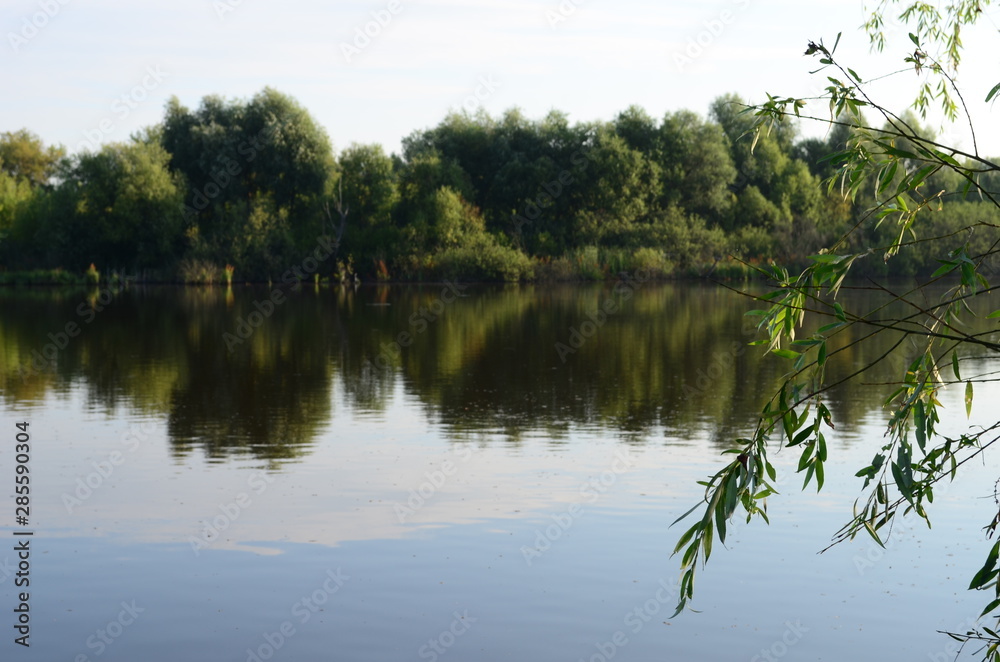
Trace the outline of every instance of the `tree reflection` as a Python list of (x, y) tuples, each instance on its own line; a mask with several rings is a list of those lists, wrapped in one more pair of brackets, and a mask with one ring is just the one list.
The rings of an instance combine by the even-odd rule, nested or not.
[[(569, 442), (575, 430), (592, 430), (638, 443), (727, 443), (754, 422), (762, 394), (773, 391), (786, 365), (779, 359), (762, 359), (762, 348), (746, 346), (755, 334), (744, 313), (754, 306), (752, 300), (721, 287), (697, 283), (636, 283), (629, 290), (613, 284), (586, 286), (482, 286), (465, 289), (440, 285), (350, 288), (309, 286), (287, 291), (269, 315), (259, 314), (273, 287), (123, 288), (116, 290), (0, 290), (0, 394), (9, 408), (81, 391), (92, 410), (113, 417), (127, 411), (166, 417), (173, 454), (180, 458), (196, 450), (213, 461), (246, 456), (277, 463), (299, 458), (350, 409), (384, 417), (401, 387), (451, 439), (496, 434), (515, 445), (542, 437), (555, 446)], [(831, 341), (830, 376), (845, 375), (883, 351), (893, 339), (853, 346), (846, 334)], [(886, 386), (872, 386), (870, 393), (832, 391), (827, 398), (839, 421), (861, 421), (878, 406)], [(893, 378), (895, 366), (880, 366), (867, 379), (876, 383)], [(53, 350), (68, 322), (79, 325), (79, 333)], [(873, 300), (876, 294), (860, 290), (845, 295)]]

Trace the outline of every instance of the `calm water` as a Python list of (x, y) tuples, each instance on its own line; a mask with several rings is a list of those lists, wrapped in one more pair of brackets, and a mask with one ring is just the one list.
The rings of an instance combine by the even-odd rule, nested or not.
[[(904, 519), (884, 551), (863, 539), (817, 555), (850, 512), (859, 481), (853, 477), (883, 438), (882, 386), (856, 387), (830, 396), (837, 424), (825, 491), (799, 493), (792, 452), (776, 454), (783, 494), (770, 500), (771, 526), (738, 523), (698, 580), (694, 609), (672, 620), (678, 559), (669, 557), (680, 530), (667, 525), (699, 499), (697, 481), (720, 466), (719, 452), (747, 429), (784, 366), (747, 347), (746, 299), (714, 286), (635, 284), (627, 286), (310, 289), (285, 293), (274, 303), (267, 288), (134, 288), (127, 291), (0, 290), (0, 457), (7, 543), (0, 547), (4, 660), (351, 660), (541, 660), (738, 660), (952, 660), (950, 640), (934, 630), (965, 628), (986, 602), (964, 590), (988, 549), (981, 531), (996, 509), (990, 496), (996, 468), (980, 467), (935, 499), (933, 530)], [(19, 421), (31, 424), (30, 650), (15, 645), (14, 506), (14, 441)], [(981, 387), (972, 420), (988, 420), (998, 392)], [(876, 354), (840, 353), (830, 370), (843, 373)], [(965, 425), (960, 393), (945, 392), (942, 401)], [(964, 369), (990, 369), (985, 360), (969, 356)]]

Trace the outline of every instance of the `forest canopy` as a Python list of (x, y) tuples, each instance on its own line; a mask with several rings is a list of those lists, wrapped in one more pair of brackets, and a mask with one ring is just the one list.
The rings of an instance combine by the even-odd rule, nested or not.
[[(750, 147), (754, 119), (740, 98), (730, 94), (714, 100), (706, 117), (684, 109), (655, 118), (633, 105), (610, 121), (572, 122), (559, 110), (533, 120), (514, 108), (495, 118), (482, 111), (449, 113), (438, 125), (404, 137), (402, 154), (386, 154), (381, 146), (352, 144), (336, 153), (327, 132), (292, 98), (268, 87), (246, 101), (207, 95), (194, 110), (171, 98), (161, 122), (123, 141), (69, 156), (61, 146), (47, 146), (26, 128), (0, 134), (0, 274), (61, 270), (75, 275), (89, 268), (142, 280), (215, 280), (227, 272), (238, 280), (269, 280), (296, 263), (323, 237), (342, 235), (337, 258), (322, 267), (322, 277), (406, 280), (456, 278), (468, 280), (603, 279), (637, 268), (661, 276), (747, 273), (747, 266), (769, 260), (793, 266), (858, 222), (865, 211), (822, 184), (839, 173), (822, 156), (842, 150), (851, 134), (838, 126), (822, 138), (799, 138), (793, 120), (782, 121)], [(961, 182), (943, 170), (928, 184), (948, 192), (928, 220), (937, 236), (967, 225), (970, 216), (996, 220), (997, 210), (961, 194)], [(893, 263), (893, 274), (911, 274), (936, 267), (929, 255), (916, 251)], [(877, 245), (883, 228), (871, 226), (860, 238)], [(877, 256), (859, 270), (884, 273), (886, 266)]]

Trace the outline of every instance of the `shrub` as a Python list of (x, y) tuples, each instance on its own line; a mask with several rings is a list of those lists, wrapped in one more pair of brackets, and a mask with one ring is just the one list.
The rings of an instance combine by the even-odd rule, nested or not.
[(629, 270), (632, 260), (627, 250), (620, 248), (604, 248), (600, 250), (599, 259), (605, 273), (613, 275)]
[(578, 277), (583, 280), (602, 280), (605, 274), (600, 264), (598, 249), (596, 246), (587, 246), (576, 249), (568, 256), (573, 263)]
[(178, 278), (182, 283), (195, 284), (212, 284), (220, 279), (221, 270), (215, 265), (209, 261), (200, 259), (186, 258), (178, 265)]
[(674, 270), (674, 266), (667, 258), (663, 251), (648, 247), (638, 249), (632, 254), (631, 267), (633, 271), (644, 270), (652, 279), (663, 279), (673, 274)]
[(532, 260), (523, 253), (516, 249), (499, 245), (491, 236), (483, 234), (473, 238), (468, 245), (446, 249), (437, 253), (434, 260), (438, 274), (445, 278), (460, 280), (507, 281), (529, 280), (534, 277)]
[(535, 273), (538, 280), (547, 281), (571, 281), (577, 279), (577, 275), (572, 262), (567, 257), (561, 257), (557, 258), (544, 258), (538, 261), (535, 267)]

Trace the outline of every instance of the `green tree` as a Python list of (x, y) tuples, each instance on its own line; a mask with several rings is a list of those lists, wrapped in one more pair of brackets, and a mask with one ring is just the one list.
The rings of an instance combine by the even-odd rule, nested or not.
[(31, 186), (41, 186), (49, 184), (51, 179), (57, 172), (60, 162), (65, 156), (65, 149), (60, 146), (45, 147), (41, 139), (26, 129), (21, 129), (17, 131), (0, 133), (0, 170), (17, 180), (27, 181)]
[[(471, 196), (469, 201), (478, 206), (483, 205), (498, 165), (503, 161), (502, 146), (497, 139), (496, 122), (481, 108), (476, 114), (472, 115), (464, 111), (460, 113), (449, 113), (439, 125), (432, 130), (418, 134), (421, 151), (435, 150), (443, 159), (457, 163), (466, 174), (470, 188), (465, 193)], [(407, 153), (413, 156), (416, 143), (407, 144)]]
[(638, 106), (633, 105), (617, 115), (613, 123), (614, 132), (625, 140), (629, 147), (645, 154), (650, 157), (655, 158), (660, 148), (657, 122), (644, 110)]
[(806, 163), (812, 173), (825, 180), (832, 178), (836, 174), (837, 168), (827, 157), (831, 154), (842, 152), (846, 149), (851, 135), (851, 126), (849, 122), (842, 122), (831, 125), (824, 139), (816, 138), (808, 138), (796, 144), (794, 152), (795, 156)]
[(397, 176), (392, 159), (384, 153), (380, 145), (354, 145), (343, 151), (338, 159), (341, 176), (339, 187), (351, 220), (343, 239), (343, 252), (363, 261), (387, 260), (400, 250), (398, 228), (394, 225), (392, 216), (399, 201)]
[(465, 200), (472, 189), (466, 173), (454, 160), (443, 160), (436, 150), (421, 152), (398, 166), (400, 203), (396, 219), (399, 227), (402, 253), (399, 258), (410, 265), (423, 263), (424, 259), (437, 248), (435, 233), (436, 216), (439, 210), (439, 190), (446, 188)]
[(75, 270), (94, 262), (104, 267), (130, 269), (162, 268), (177, 258), (183, 227), (182, 204), (184, 191), (179, 178), (168, 170), (169, 154), (155, 141), (104, 145), (99, 152), (78, 155), (60, 188), (63, 202), (72, 202), (72, 209), (47, 218), (47, 234), (59, 245), (62, 259)]
[(40, 214), (51, 202), (54, 186), (61, 178), (68, 164), (63, 147), (45, 146), (40, 138), (26, 129), (0, 134), (0, 262), (5, 267), (31, 268), (39, 265), (53, 251), (45, 249), (46, 241)]
[(730, 188), (736, 179), (737, 173), (730, 151), (730, 141), (719, 124), (707, 122), (691, 111), (678, 111), (666, 115), (658, 130), (657, 149), (654, 155), (663, 173), (663, 195), (665, 203), (676, 205), (703, 218), (710, 223), (717, 224), (728, 217), (734, 200)]
[[(832, 112), (829, 119), (807, 114), (805, 100), (769, 96), (766, 102), (736, 114), (728, 103), (716, 110), (722, 124), (754, 136), (758, 149), (769, 144), (793, 115), (850, 128), (845, 148), (830, 156), (837, 169), (830, 188), (842, 187), (850, 200), (864, 203), (866, 211), (847, 232), (811, 257), (808, 266), (794, 273), (775, 265), (760, 270), (776, 287), (760, 300), (766, 307), (754, 312), (764, 337), (757, 342), (789, 366), (781, 387), (763, 404), (756, 427), (746, 436), (733, 440), (732, 461), (706, 480), (704, 500), (680, 519), (701, 512), (677, 542), (682, 566), (679, 612), (692, 597), (697, 563), (709, 559), (714, 539), (724, 543), (728, 524), (737, 511), (764, 518), (777, 474), (768, 457), (776, 443), (791, 448), (800, 458), (796, 470), (821, 490), (829, 451), (824, 434), (835, 423), (828, 403), (833, 386), (854, 382), (881, 364), (899, 361), (899, 378), (884, 402), (889, 409), (885, 441), (856, 475), (863, 481), (853, 516), (833, 537), (833, 544), (863, 534), (881, 544), (893, 522), (910, 513), (929, 521), (934, 492), (941, 481), (957, 479), (967, 462), (981, 458), (999, 439), (1000, 422), (945, 436), (940, 430), (944, 411), (938, 397), (942, 389), (960, 387), (965, 394), (966, 416), (973, 404), (977, 385), (991, 376), (972, 373), (971, 351), (995, 357), (1000, 351), (993, 335), (975, 330), (976, 317), (1000, 317), (1000, 311), (990, 313), (982, 296), (994, 290), (987, 277), (1000, 247), (995, 219), (1000, 204), (993, 192), (982, 187), (981, 174), (1000, 172), (1000, 167), (977, 152), (938, 144), (910, 118), (892, 111), (877, 99), (883, 75), (865, 79), (835, 56), (836, 45), (809, 42), (806, 54), (818, 58)], [(920, 114), (936, 104), (953, 118), (965, 113), (955, 75), (960, 60), (962, 29), (978, 20), (987, 1), (959, 0), (944, 7), (906, 0), (899, 16), (913, 27), (906, 64), (923, 78), (913, 106)], [(926, 278), (899, 291), (880, 279), (867, 283), (909, 310), (897, 316), (883, 303), (875, 310), (847, 310), (836, 297), (856, 265), (877, 257), (891, 264), (929, 247), (939, 249), (959, 236), (958, 245), (935, 256), (941, 268)], [(973, 190), (981, 195), (990, 214), (965, 215), (966, 224), (943, 235), (928, 218), (947, 194), (929, 186), (928, 181), (940, 174), (940, 181), (962, 181), (964, 195)], [(984, 565), (971, 579), (970, 588), (988, 592), (982, 616), (995, 615), (1000, 603), (999, 541), (990, 546)], [(825, 371), (837, 354), (888, 340), (891, 349), (847, 375), (831, 379)], [(981, 642), (987, 659), (1000, 660), (1000, 634), (984, 626), (966, 633), (954, 633), (959, 640)], [(881, 0), (867, 25), (873, 45), (880, 49), (887, 43), (881, 31), (886, 14), (897, 4), (894, 0)], [(769, 183), (750, 141), (736, 162), (753, 180)], [(1000, 513), (984, 527), (989, 538), (1000, 523)], [(864, 111), (879, 117), (880, 128), (865, 120)], [(984, 243), (970, 241), (977, 231), (988, 234)], [(988, 101), (1000, 91), (1000, 83), (987, 94)], [(946, 284), (943, 296), (930, 288)], [(995, 484), (983, 487), (997, 496)], [(816, 318), (826, 323), (813, 331)]]
[(189, 192), (184, 207), (194, 254), (217, 262), (230, 262), (257, 276), (269, 275), (299, 259), (297, 255), (314, 243), (324, 228), (323, 207), (332, 188), (336, 167), (328, 135), (295, 100), (268, 87), (247, 101), (227, 101), (217, 96), (206, 96), (197, 110), (191, 112), (174, 97), (168, 102), (161, 134), (162, 143), (171, 156), (171, 167), (184, 175)]
[(614, 133), (613, 126), (602, 126), (597, 133), (595, 143), (586, 153), (586, 169), (579, 174), (579, 182), (575, 189), (579, 197), (573, 218), (571, 246), (576, 247), (606, 243), (618, 244), (630, 242), (629, 238), (642, 224), (650, 221), (655, 210), (660, 190), (661, 168), (643, 152), (630, 147), (626, 140)]
[(36, 191), (27, 180), (18, 179), (5, 171), (0, 171), (0, 243), (17, 231), (16, 227), (18, 220), (25, 217), (27, 208), (35, 197)]
[(791, 121), (784, 119), (777, 120), (771, 130), (758, 135), (755, 143), (746, 138), (754, 132), (754, 118), (742, 112), (746, 106), (744, 100), (737, 95), (729, 94), (718, 98), (711, 105), (711, 116), (720, 126), (731, 144), (731, 155), (738, 174), (732, 188), (737, 194), (749, 186), (756, 186), (768, 199), (772, 199), (773, 188), (777, 180), (788, 165), (794, 139), (794, 128)]

